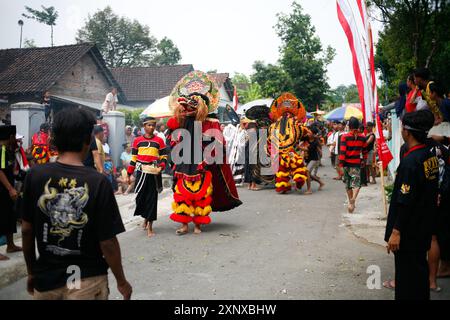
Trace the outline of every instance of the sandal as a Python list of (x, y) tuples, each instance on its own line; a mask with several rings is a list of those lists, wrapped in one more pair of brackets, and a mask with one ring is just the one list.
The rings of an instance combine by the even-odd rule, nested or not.
[(438, 287), (434, 288), (430, 288), (430, 291), (435, 293), (439, 293), (443, 290), (442, 289), (441, 287)]
[(181, 236), (188, 234), (189, 232), (188, 230), (184, 230), (178, 229), (180, 230), (176, 230), (176, 235)]

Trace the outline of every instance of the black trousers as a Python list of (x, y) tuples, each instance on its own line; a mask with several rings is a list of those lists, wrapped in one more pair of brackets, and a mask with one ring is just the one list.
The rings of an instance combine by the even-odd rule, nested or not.
[(430, 300), (429, 275), (429, 271), (427, 259), (427, 251), (421, 250), (410, 250), (402, 249), (395, 253), (395, 280), (396, 284), (395, 289), (395, 300)]
[(158, 176), (153, 175), (144, 173), (138, 170), (136, 176), (135, 192), (137, 193), (136, 200), (136, 207), (135, 211), (134, 216), (140, 216), (149, 221), (157, 221), (158, 187)]

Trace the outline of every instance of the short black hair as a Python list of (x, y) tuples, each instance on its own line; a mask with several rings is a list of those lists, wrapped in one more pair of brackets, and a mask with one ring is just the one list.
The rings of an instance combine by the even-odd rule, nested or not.
[(52, 139), (53, 145), (57, 148), (58, 152), (80, 152), (85, 144), (91, 144), (92, 136), (92, 131), (95, 124), (96, 123), (94, 115), (88, 111), (81, 109), (68, 108), (56, 113), (53, 125), (53, 134)]
[(357, 118), (353, 117), (351, 117), (349, 121), (349, 129), (351, 130), (355, 130), (359, 129), (360, 122)]
[(95, 125), (93, 129), (93, 134), (96, 135), (102, 132), (104, 132), (104, 131), (103, 127), (99, 125)]
[(367, 122), (366, 126), (369, 127), (374, 127), (375, 126), (373, 122)]
[(419, 143), (425, 143), (428, 136), (428, 132), (433, 126), (435, 121), (434, 116), (432, 112), (428, 110), (421, 110), (414, 112), (405, 114), (402, 119), (403, 126), (410, 127), (411, 129), (404, 128), (408, 130)]
[(439, 83), (433, 82), (429, 85), (430, 92), (433, 92), (437, 94), (442, 97), (445, 96), (445, 91), (442, 86)]
[(425, 80), (429, 80), (430, 78), (430, 73), (429, 69), (425, 68), (417, 68), (414, 72), (414, 76), (417, 77), (421, 78)]
[(50, 125), (47, 123), (42, 123), (40, 126), (40, 131), (48, 131), (50, 129)]

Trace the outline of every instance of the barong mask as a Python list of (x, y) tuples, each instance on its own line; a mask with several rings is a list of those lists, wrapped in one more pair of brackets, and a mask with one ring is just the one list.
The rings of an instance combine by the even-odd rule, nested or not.
[(194, 117), (198, 121), (204, 121), (208, 116), (208, 114), (213, 113), (218, 107), (220, 97), (218, 87), (214, 80), (208, 75), (200, 71), (193, 71), (181, 79), (175, 87), (171, 94), (169, 105), (180, 123), (184, 117), (189, 116)]

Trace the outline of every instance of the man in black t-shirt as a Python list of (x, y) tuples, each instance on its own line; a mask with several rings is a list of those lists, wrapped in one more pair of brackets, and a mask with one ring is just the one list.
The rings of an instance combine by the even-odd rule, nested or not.
[(313, 135), (310, 139), (307, 155), (308, 153), (307, 164), (307, 169), (308, 169), (307, 173), (308, 177), (307, 182), (307, 190), (304, 195), (312, 195), (311, 184), (311, 180), (319, 183), (319, 187), (318, 191), (321, 191), (325, 185), (319, 177), (318, 174), (318, 170), (320, 166), (320, 160), (322, 156), (322, 147), (319, 136), (320, 132), (316, 127), (312, 127), (311, 131)]
[(430, 296), (429, 270), (427, 262), (427, 252), (430, 248), (433, 230), (433, 222), (437, 215), (439, 168), (439, 161), (426, 145), (428, 131), (433, 127), (434, 117), (430, 111), (423, 110), (412, 113), (407, 113), (403, 119), (402, 136), (408, 146), (408, 151), (404, 154), (397, 171), (388, 217), (385, 236), (388, 253), (393, 252), (395, 256), (395, 299), (400, 300), (428, 300)]
[[(87, 111), (67, 109), (55, 115), (53, 130), (53, 142), (60, 154), (57, 162), (35, 167), (28, 173), (24, 187), (23, 204), (21, 210), (23, 221), (22, 231), (24, 252), (28, 273), (27, 291), (39, 300), (76, 299), (84, 300), (99, 299), (107, 299), (109, 294), (107, 273), (110, 267), (115, 277), (119, 292), (128, 300), (131, 296), (132, 289), (125, 277), (122, 266), (120, 248), (116, 235), (125, 231), (111, 185), (104, 176), (96, 172), (93, 168), (85, 167), (82, 162), (88, 154), (95, 118)], [(36, 241), (39, 256), (36, 260), (35, 243)]]
[(87, 154), (86, 158), (83, 162), (84, 165), (88, 167), (95, 168), (93, 169), (99, 168), (97, 171), (102, 174), (104, 169), (101, 163), (101, 158), (98, 149), (95, 137), (96, 136), (92, 136), (89, 151)]

